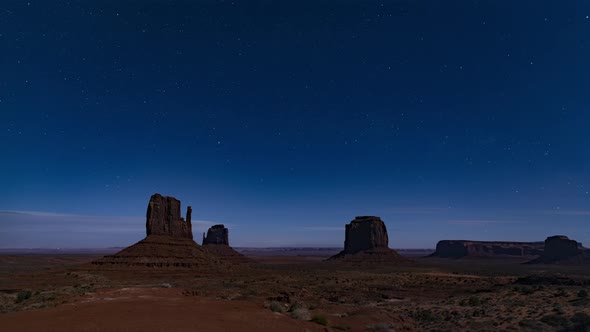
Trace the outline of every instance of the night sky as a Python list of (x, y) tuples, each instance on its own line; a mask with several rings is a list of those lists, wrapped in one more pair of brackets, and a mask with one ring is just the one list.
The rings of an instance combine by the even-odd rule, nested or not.
[(388, 225), (391, 248), (433, 247), (440, 239), (506, 240), (544, 240), (548, 235), (565, 234), (590, 246), (590, 2), (586, 1), (161, 1), (8, 1), (0, 9), (0, 247), (97, 247), (130, 245), (145, 236), (145, 209), (152, 193), (174, 196), (194, 208), (195, 238), (213, 222), (230, 225), (230, 244), (238, 246), (343, 246), (345, 224), (358, 215), (379, 215)]

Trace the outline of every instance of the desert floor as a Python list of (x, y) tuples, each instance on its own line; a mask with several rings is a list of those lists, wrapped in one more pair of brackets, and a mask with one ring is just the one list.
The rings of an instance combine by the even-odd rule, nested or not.
[(201, 269), (106, 269), (88, 263), (102, 256), (95, 254), (48, 254), (0, 255), (0, 331), (7, 331), (348, 331), (586, 331), (590, 325), (590, 266), (554, 266), (521, 264), (527, 259), (457, 259), (414, 258), (414, 262), (401, 265), (385, 264), (348, 264), (324, 261), (321, 255), (292, 256), (250, 253), (253, 262), (219, 270)]

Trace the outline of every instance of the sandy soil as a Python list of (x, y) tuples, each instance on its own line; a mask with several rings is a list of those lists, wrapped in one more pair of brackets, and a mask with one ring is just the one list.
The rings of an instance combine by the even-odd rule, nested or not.
[[(108, 269), (86, 263), (97, 256), (45, 255), (0, 255), (0, 331), (26, 331), (30, 330), (127, 331), (197, 330), (204, 331), (486, 331), (590, 331), (590, 266), (567, 266), (527, 265), (516, 259), (493, 260), (418, 259), (411, 264), (346, 264), (339, 262), (324, 262), (320, 256), (275, 256), (255, 257), (251, 263), (224, 270), (207, 269), (127, 268)], [(560, 278), (544, 278), (521, 281), (524, 276), (556, 276)]]
[(274, 313), (250, 302), (221, 300), (184, 295), (182, 290), (161, 288), (124, 288), (112, 290), (103, 290), (88, 294), (77, 301), (52, 308), (17, 312), (0, 315), (0, 330), (7, 331), (324, 331), (322, 327), (312, 323), (293, 319), (283, 314)]

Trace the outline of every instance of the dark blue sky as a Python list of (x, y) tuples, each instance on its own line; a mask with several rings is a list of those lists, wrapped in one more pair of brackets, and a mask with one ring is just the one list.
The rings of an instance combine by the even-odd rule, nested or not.
[(438, 239), (539, 240), (560, 232), (590, 245), (590, 99), (590, 1), (409, 1), (4, 1), (0, 13), (0, 211), (0, 247), (126, 245), (143, 237), (145, 208), (151, 193), (175, 196), (194, 208), (193, 219), (231, 224), (231, 241), (236, 245), (343, 245), (345, 224), (357, 215), (379, 215), (388, 223), (391, 247), (433, 247)]

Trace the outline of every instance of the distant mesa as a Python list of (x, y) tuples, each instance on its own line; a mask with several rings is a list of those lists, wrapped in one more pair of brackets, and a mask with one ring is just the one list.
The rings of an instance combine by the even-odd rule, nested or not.
[(450, 258), (479, 257), (532, 257), (541, 255), (544, 250), (545, 242), (513, 242), (491, 241), (452, 240), (442, 240), (437, 243), (436, 250), (431, 256), (433, 257)]
[(250, 260), (229, 246), (229, 231), (222, 223), (209, 228), (206, 234), (204, 232), (202, 244), (204, 249), (218, 256), (227, 261), (234, 263), (242, 263), (249, 262)]
[(192, 208), (188, 207), (185, 221), (180, 215), (181, 202), (175, 198), (154, 194), (150, 199), (147, 209), (146, 218), (146, 238), (131, 246), (124, 249), (117, 253), (93, 262), (93, 264), (101, 266), (124, 267), (146, 267), (207, 268), (224, 265), (222, 260), (217, 256), (204, 249), (193, 241), (191, 220)]
[(590, 263), (590, 249), (584, 248), (581, 243), (570, 239), (566, 236), (560, 235), (556, 235), (547, 238), (544, 243), (544, 251), (542, 255), (529, 263), (535, 264), (573, 264)]
[(388, 235), (385, 223), (379, 217), (373, 216), (358, 216), (345, 226), (345, 237), (344, 250), (336, 255), (331, 257), (330, 260), (340, 260), (366, 262), (406, 261), (406, 259), (401, 257), (395, 250), (389, 248), (388, 241), (389, 243)]
[(203, 235), (203, 239), (202, 244), (205, 245), (210, 244), (214, 244), (229, 245), (229, 233), (227, 228), (223, 224), (219, 224), (213, 226), (209, 228), (205, 237), (205, 232)]

